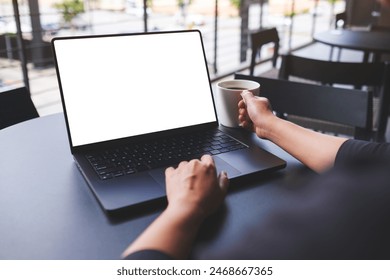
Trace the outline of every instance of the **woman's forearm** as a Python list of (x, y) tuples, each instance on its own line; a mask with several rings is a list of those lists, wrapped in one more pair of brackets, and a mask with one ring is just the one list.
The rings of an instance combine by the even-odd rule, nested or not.
[(247, 129), (254, 131), (259, 137), (268, 139), (280, 147), (299, 160), (304, 164), (317, 172), (322, 172), (334, 165), (335, 158), (340, 147), (347, 139), (327, 135), (315, 132), (301, 127), (283, 119), (281, 119), (274, 115), (269, 100), (263, 97), (254, 96), (250, 91), (242, 91), (243, 100), (238, 103), (239, 111), (239, 117), (240, 125)]
[(192, 245), (203, 219), (199, 217), (188, 215), (185, 213), (181, 213), (168, 207), (123, 253), (122, 257), (125, 257), (130, 254), (142, 250), (156, 250), (164, 253), (176, 259), (183, 259), (187, 257), (191, 249)]
[(348, 139), (319, 133), (299, 126), (288, 121), (275, 117), (265, 133), (265, 137), (286, 151), (307, 166), (317, 172), (322, 172), (333, 166), (339, 147)]

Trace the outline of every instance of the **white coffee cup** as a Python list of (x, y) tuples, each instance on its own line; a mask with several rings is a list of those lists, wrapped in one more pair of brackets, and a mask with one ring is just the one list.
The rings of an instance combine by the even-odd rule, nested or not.
[(241, 94), (243, 90), (247, 90), (251, 91), (255, 96), (259, 95), (260, 88), (260, 84), (256, 82), (247, 80), (228, 80), (217, 83), (217, 87), (216, 101), (217, 105), (217, 112), (219, 121), (223, 126), (232, 127), (239, 127), (238, 114), (238, 102), (242, 99)]

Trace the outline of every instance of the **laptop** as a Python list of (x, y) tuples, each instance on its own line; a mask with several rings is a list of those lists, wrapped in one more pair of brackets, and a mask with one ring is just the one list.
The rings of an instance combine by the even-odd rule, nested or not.
[(169, 166), (175, 166), (181, 161), (199, 157), (203, 154), (212, 154), (218, 171), (225, 170), (231, 180), (242, 176), (275, 170), (285, 167), (285, 161), (254, 145), (250, 139), (239, 139), (224, 132), (219, 125), (200, 31), (171, 31), (164, 32), (68, 37), (59, 37), (52, 40), (57, 74), (71, 151), (77, 166), (103, 209), (109, 213), (151, 203), (165, 198), (165, 169)]

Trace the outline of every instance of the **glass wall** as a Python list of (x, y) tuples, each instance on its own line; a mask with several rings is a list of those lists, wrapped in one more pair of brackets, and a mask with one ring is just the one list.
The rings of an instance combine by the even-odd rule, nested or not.
[[(344, 10), (345, 6), (344, 1), (318, 0), (252, 0), (243, 1), (237, 0), (36, 0), (0, 0), (0, 91), (25, 84), (30, 87), (33, 99), (38, 109), (45, 114), (60, 110), (57, 85), (50, 46), (50, 40), (55, 36), (69, 36), (93, 34), (124, 33), (185, 29), (198, 29), (202, 32), (211, 76), (214, 80), (248, 66), (250, 57), (248, 37), (248, 31), (266, 27), (277, 27), (281, 38), (281, 51), (287, 51), (312, 42), (312, 33), (328, 29), (333, 25), (333, 15)], [(263, 49), (262, 58), (270, 57), (272, 49)]]

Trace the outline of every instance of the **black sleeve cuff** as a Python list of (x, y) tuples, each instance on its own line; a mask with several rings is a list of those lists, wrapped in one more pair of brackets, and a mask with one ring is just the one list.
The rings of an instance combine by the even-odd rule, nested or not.
[(138, 251), (131, 254), (126, 257), (125, 260), (172, 260), (174, 259), (170, 256), (162, 252), (155, 250), (140, 250), (142, 251)]
[(363, 141), (359, 140), (349, 139), (342, 144), (337, 153), (335, 161), (335, 166), (341, 165), (362, 159), (369, 158), (387, 159), (390, 158), (390, 143), (378, 143)]

